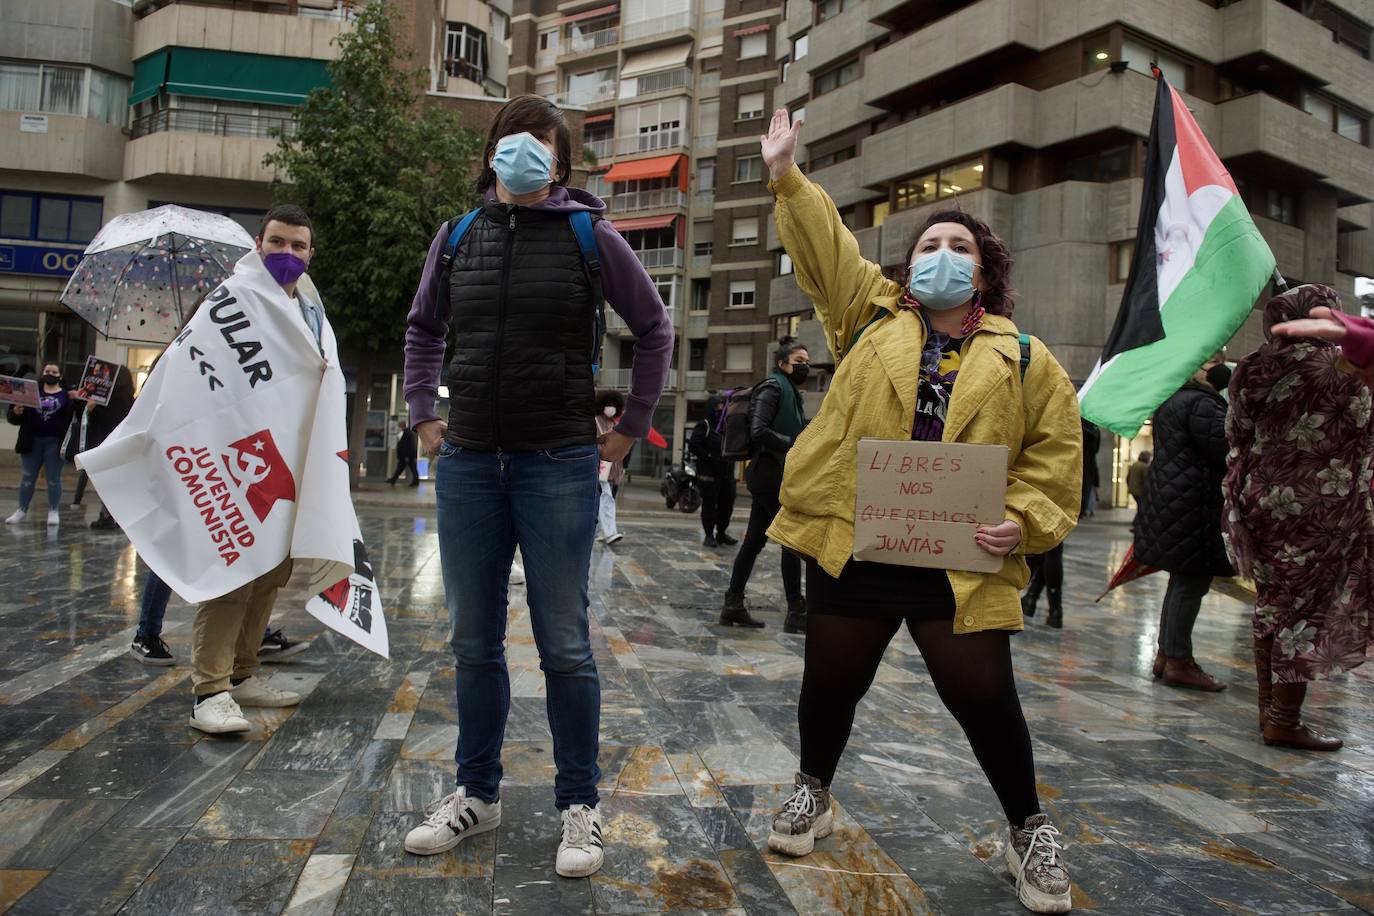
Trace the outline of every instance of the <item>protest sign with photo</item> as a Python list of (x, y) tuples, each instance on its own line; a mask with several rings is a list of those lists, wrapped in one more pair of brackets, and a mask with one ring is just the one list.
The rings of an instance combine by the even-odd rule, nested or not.
[(0, 402), (19, 406), (36, 408), (38, 404), (38, 384), (36, 380), (0, 375)]
[(1004, 520), (1009, 449), (1004, 446), (920, 441), (894, 441), (864, 438), (858, 443), (854, 559), (865, 561), (979, 572), (1000, 571), (1004, 558), (989, 553), (976, 545), (974, 538), (978, 525), (996, 525)]
[[(306, 609), (333, 628), (382, 656), (388, 653), (386, 625), (350, 497), (345, 420), (345, 387), (333, 333), (326, 320), (319, 344), (302, 319), (299, 304), (287, 297), (255, 252), (238, 261), (234, 274), (212, 293), (158, 362), (128, 417), (101, 446), (77, 456), (105, 504), (147, 564), (186, 601), (196, 603), (219, 597), (270, 571), (290, 555), (312, 598)], [(297, 294), (318, 299), (309, 277), (301, 277)]]
[(122, 367), (117, 364), (105, 361), (91, 355), (88, 359), (81, 379), (71, 396), (76, 399), (83, 400), (102, 406), (108, 405), (118, 373)]

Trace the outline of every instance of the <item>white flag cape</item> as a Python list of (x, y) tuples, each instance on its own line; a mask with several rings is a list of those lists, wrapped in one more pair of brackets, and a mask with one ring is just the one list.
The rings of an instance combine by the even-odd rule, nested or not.
[[(345, 387), (332, 328), (324, 321), (319, 345), (305, 323), (298, 304), (286, 295), (255, 251), (240, 259), (232, 275), (213, 291), (159, 361), (127, 418), (102, 445), (77, 456), (104, 503), (150, 568), (187, 602), (197, 603), (219, 597), (276, 568), (289, 555), (306, 574), (313, 597), (306, 609), (327, 625), (385, 657), (388, 653), (386, 624), (350, 497), (345, 426)], [(303, 275), (297, 293), (318, 303), (316, 287)]]

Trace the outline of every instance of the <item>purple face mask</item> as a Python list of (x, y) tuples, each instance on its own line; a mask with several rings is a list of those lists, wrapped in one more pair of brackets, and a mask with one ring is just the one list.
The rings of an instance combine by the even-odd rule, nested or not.
[(263, 263), (267, 270), (280, 285), (285, 286), (295, 282), (307, 269), (306, 262), (294, 254), (287, 252), (278, 252), (263, 255)]

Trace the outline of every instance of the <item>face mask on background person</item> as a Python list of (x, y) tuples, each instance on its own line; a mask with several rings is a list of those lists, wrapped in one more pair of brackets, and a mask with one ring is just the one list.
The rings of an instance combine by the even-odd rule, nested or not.
[(538, 191), (549, 184), (554, 158), (550, 150), (530, 133), (526, 132), (507, 136), (498, 141), (492, 161), (492, 167), (501, 183), (513, 194), (522, 195)]
[(45, 374), (41, 376), (41, 380), (44, 385), (51, 386), (55, 386), (61, 384), (61, 375)]
[(955, 254), (947, 248), (917, 258), (911, 270), (909, 291), (925, 308), (942, 311), (958, 307), (968, 301), (975, 294), (972, 280), (974, 265), (972, 259)]
[(801, 387), (809, 377), (809, 364), (802, 363), (792, 364), (790, 377), (795, 386)]
[(603, 414), (608, 418), (613, 419), (617, 414), (616, 408), (612, 405), (608, 405), (603, 408)]
[(275, 252), (263, 256), (263, 263), (267, 270), (280, 285), (285, 286), (295, 282), (307, 269), (307, 263), (295, 254), (288, 252)]

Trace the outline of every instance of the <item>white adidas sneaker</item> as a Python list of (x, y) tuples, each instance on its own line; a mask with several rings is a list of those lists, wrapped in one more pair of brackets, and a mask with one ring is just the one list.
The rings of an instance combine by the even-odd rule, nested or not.
[(418, 855), (435, 855), (451, 849), (467, 837), (487, 832), (499, 827), (501, 819), (501, 805), (499, 799), (492, 804), (467, 796), (465, 787), (460, 786), (457, 791), (444, 797), (428, 815), (423, 823), (410, 831), (405, 838), (404, 847), (407, 852)]
[(4, 520), (7, 525), (13, 525), (21, 523), (27, 518), (27, 510), (22, 509), (18, 509)]
[(254, 707), (279, 708), (297, 705), (301, 702), (301, 695), (293, 691), (277, 689), (255, 677), (250, 676), (231, 690), (232, 699), (242, 706)]
[(190, 726), (208, 734), (218, 734), (248, 732), (251, 728), (250, 723), (243, 717), (241, 709), (228, 692), (221, 692), (194, 705), (189, 721)]
[(585, 805), (573, 805), (562, 813), (562, 838), (556, 855), (556, 873), (566, 878), (582, 878), (596, 873), (602, 866), (604, 859), (601, 816), (599, 810)]

